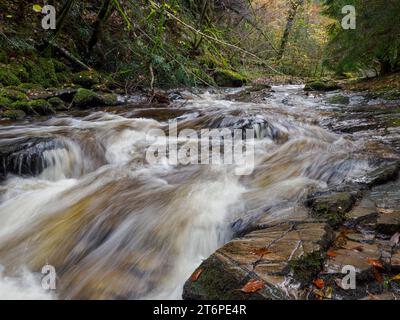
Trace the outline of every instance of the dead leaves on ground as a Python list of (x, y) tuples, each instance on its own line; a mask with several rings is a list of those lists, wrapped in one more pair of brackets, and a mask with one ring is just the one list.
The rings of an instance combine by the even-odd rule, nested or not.
[(392, 280), (390, 281), (395, 281), (400, 280), (400, 274), (398, 274), (390, 279)]
[(241, 291), (245, 293), (254, 293), (258, 291), (264, 287), (264, 282), (261, 280), (252, 279), (243, 286), (240, 290)]
[(369, 264), (376, 268), (384, 269), (384, 267), (380, 261), (375, 259), (369, 258), (367, 258), (367, 260), (368, 264)]
[(324, 288), (325, 284), (325, 283), (323, 279), (315, 279), (313, 282), (313, 283), (316, 287), (320, 289)]
[(251, 252), (252, 254), (257, 255), (261, 257), (263, 257), (263, 256), (268, 254), (272, 252), (267, 249), (268, 248), (263, 247), (261, 248), (256, 249)]
[(200, 268), (198, 269), (194, 272), (193, 273), (190, 278), (191, 281), (194, 282), (198, 280), (200, 276), (203, 271), (203, 270), (204, 269)]
[(332, 250), (328, 250), (327, 252), (327, 256), (333, 258), (331, 257), (336, 257), (337, 255), (337, 253)]

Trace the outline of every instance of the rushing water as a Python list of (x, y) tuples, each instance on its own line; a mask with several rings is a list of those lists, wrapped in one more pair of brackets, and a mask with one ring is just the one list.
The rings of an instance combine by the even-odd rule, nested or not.
[[(363, 140), (353, 141), (349, 137), (332, 133), (318, 125), (329, 106), (323, 104), (321, 98), (302, 94), (301, 86), (277, 86), (274, 93), (261, 104), (227, 101), (223, 93), (187, 94), (188, 100), (177, 100), (170, 109), (133, 109), (123, 108), (119, 111), (98, 111), (82, 116), (61, 116), (40, 122), (0, 126), (0, 141), (10, 143), (19, 139), (36, 137), (56, 138), (59, 147), (43, 151), (41, 160), (44, 170), (36, 177), (21, 177), (10, 175), (0, 187), (0, 298), (27, 298), (150, 299), (154, 298), (173, 299), (181, 297), (183, 284), (200, 262), (244, 228), (260, 219), (265, 220), (292, 216), (301, 205), (303, 197), (311, 189), (337, 185), (362, 175), (369, 169), (368, 162), (360, 155), (364, 145)], [(256, 131), (255, 150), (255, 169), (248, 177), (235, 175), (235, 165), (172, 165), (168, 163), (149, 164), (145, 157), (150, 142), (145, 139), (149, 129), (166, 129), (168, 118), (178, 118), (178, 128), (192, 129), (250, 127)], [(57, 289), (55, 293), (44, 292), (40, 286), (40, 271), (45, 264), (53, 265), (57, 272)]]

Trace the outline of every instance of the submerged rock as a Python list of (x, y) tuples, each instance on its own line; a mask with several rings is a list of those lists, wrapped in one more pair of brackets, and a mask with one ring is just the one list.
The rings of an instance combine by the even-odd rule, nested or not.
[(41, 173), (45, 168), (45, 163), (43, 157), (43, 153), (47, 150), (51, 150), (59, 148), (64, 148), (62, 141), (53, 138), (41, 137), (32, 138), (14, 139), (9, 141), (5, 141), (0, 144), (0, 181), (5, 179), (9, 173), (22, 176), (35, 176)]
[(308, 206), (311, 208), (311, 215), (315, 218), (327, 220), (328, 223), (333, 226), (337, 226), (344, 221), (346, 212), (350, 210), (354, 204), (356, 200), (354, 195), (348, 192), (335, 192), (327, 191), (329, 192), (312, 194), (307, 201)]
[(117, 96), (113, 94), (103, 94), (99, 93), (86, 89), (80, 88), (77, 92), (74, 97), (72, 102), (74, 107), (82, 109), (90, 108), (92, 107), (111, 106), (119, 104)]
[(306, 83), (306, 84), (304, 88), (304, 91), (324, 91), (324, 92), (337, 90), (338, 89), (340, 88), (336, 83), (332, 81), (320, 80), (317, 80)]

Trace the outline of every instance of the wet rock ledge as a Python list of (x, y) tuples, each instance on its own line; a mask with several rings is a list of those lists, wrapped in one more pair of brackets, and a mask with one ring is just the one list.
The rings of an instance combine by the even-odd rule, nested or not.
[[(215, 299), (219, 300), (238, 299), (400, 299), (400, 282), (396, 277), (400, 272), (400, 252), (399, 248), (400, 220), (400, 196), (399, 161), (381, 167), (373, 172), (361, 183), (332, 190), (310, 194), (305, 202), (303, 213), (288, 221), (276, 221), (270, 224), (260, 223), (246, 234), (229, 242), (215, 252), (198, 267), (184, 285), (183, 299)], [(344, 290), (341, 280), (347, 275), (342, 273), (344, 265), (353, 265), (356, 271), (356, 289)]]

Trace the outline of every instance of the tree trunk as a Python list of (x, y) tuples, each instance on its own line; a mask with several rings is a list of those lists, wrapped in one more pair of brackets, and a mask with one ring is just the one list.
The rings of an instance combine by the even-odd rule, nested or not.
[(108, 12), (112, 5), (112, 1), (110, 0), (104, 0), (103, 4), (97, 17), (96, 20), (93, 25), (93, 32), (88, 44), (88, 55), (91, 56), (93, 48), (97, 44), (101, 31), (103, 25), (109, 16)]
[(385, 59), (383, 59), (379, 61), (380, 65), (380, 75), (383, 76), (388, 74), (392, 72), (393, 70), (392, 64), (387, 60)]
[(282, 35), (281, 44), (278, 53), (278, 60), (280, 60), (283, 56), (289, 37), (298, 9), (304, 4), (304, 0), (291, 0), (290, 3), (290, 7), (289, 11), (286, 25), (283, 36)]

